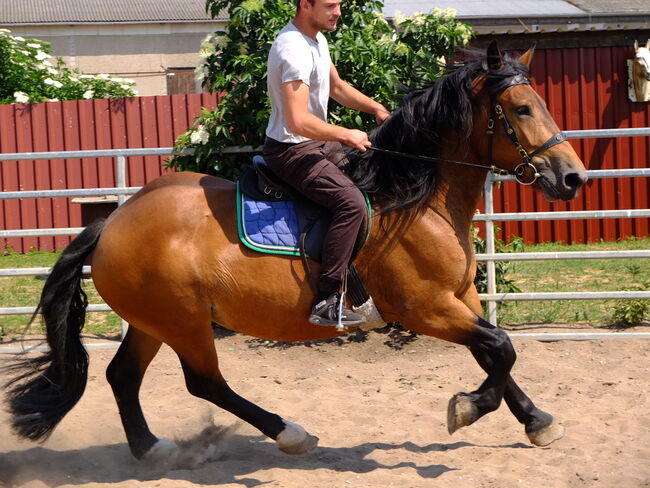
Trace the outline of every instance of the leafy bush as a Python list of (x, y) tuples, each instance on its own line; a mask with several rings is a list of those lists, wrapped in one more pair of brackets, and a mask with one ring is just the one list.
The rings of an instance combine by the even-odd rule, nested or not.
[[(194, 123), (193, 128), (178, 138), (175, 149), (194, 148), (194, 154), (174, 157), (170, 162), (171, 167), (233, 178), (237, 176), (242, 165), (247, 164), (251, 156), (222, 155), (220, 151), (229, 146), (258, 146), (263, 143), (265, 130), (270, 113), (266, 82), (266, 66), (268, 53), (275, 36), (295, 16), (295, 0), (207, 0), (207, 9), (213, 17), (227, 10), (230, 20), (227, 29), (206, 37), (201, 48), (201, 62), (195, 73), (208, 90), (223, 94), (216, 111), (204, 110)], [(380, 12), (384, 2), (376, 0), (347, 0), (342, 3), (343, 17), (337, 30), (327, 35), (333, 60), (342, 78), (390, 109), (395, 107), (401, 87), (434, 80), (442, 74), (441, 57), (451, 55), (455, 46), (467, 44), (472, 35), (471, 28), (455, 19), (455, 11), (435, 9), (429, 14), (417, 14), (411, 17), (396, 16), (391, 26)], [(333, 104), (330, 108), (331, 122), (348, 127), (369, 130), (374, 125), (374, 117)]]
[(106, 74), (93, 75), (85, 74), (76, 69), (69, 69), (61, 57), (52, 57), (50, 44), (36, 39), (25, 39), (19, 36), (12, 36), (9, 30), (0, 29), (0, 103), (6, 104), (81, 99), (128, 97), (134, 96), (138, 93), (132, 87), (136, 83), (132, 80), (111, 77)]

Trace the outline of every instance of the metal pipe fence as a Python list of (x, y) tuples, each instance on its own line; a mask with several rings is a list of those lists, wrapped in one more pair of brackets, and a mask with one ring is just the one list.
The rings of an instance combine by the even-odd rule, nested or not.
[[(520, 261), (570, 259), (609, 259), (650, 258), (650, 250), (620, 251), (518, 253), (497, 253), (494, 232), (494, 221), (522, 221), (566, 219), (605, 219), (650, 217), (650, 209), (638, 209), (594, 211), (556, 212), (494, 213), (492, 186), (495, 182), (515, 180), (510, 176), (498, 176), (490, 174), (485, 183), (485, 213), (475, 216), (474, 221), (486, 223), (486, 253), (477, 254), (477, 261), (486, 262), (487, 272), (487, 293), (478, 296), (487, 303), (489, 321), (497, 325), (496, 304), (503, 301), (534, 300), (591, 300), (614, 299), (650, 299), (650, 291), (573, 292), (561, 293), (497, 293), (495, 261)], [(7, 161), (116, 157), (116, 188), (79, 189), (0, 192), (0, 200), (10, 199), (97, 196), (117, 196), (119, 206), (125, 201), (127, 196), (136, 193), (140, 187), (126, 187), (126, 157), (171, 155), (175, 154), (173, 147), (155, 148), (20, 153), (0, 153), (0, 162)], [(569, 139), (584, 138), (650, 136), (650, 128), (632, 128), (625, 129), (585, 130), (564, 132)], [(20, 237), (76, 235), (84, 229), (79, 227), (68, 228), (0, 230), (0, 238)], [(587, 171), (590, 179), (621, 177), (650, 177), (650, 168), (623, 170), (603, 170)], [(48, 275), (49, 268), (21, 268), (15, 269), (0, 269), (0, 277)], [(0, 307), (0, 315), (34, 314), (35, 307)], [(102, 304), (91, 304), (88, 311), (110, 311), (109, 306)], [(223, 152), (254, 152), (253, 147), (229, 148)], [(84, 266), (84, 274), (91, 270)]]

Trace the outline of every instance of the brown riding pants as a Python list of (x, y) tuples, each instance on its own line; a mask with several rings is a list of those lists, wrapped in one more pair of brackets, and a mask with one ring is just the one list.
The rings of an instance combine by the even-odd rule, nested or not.
[(357, 237), (364, 220), (366, 211), (366, 201), (361, 191), (336, 165), (345, 158), (340, 143), (317, 141), (309, 141), (297, 144), (283, 143), (267, 138), (263, 150), (264, 159), (273, 172), (308, 199), (328, 209), (332, 216), (330, 226), (324, 241), (318, 287), (319, 295), (331, 294), (337, 292), (341, 285), (345, 271), (351, 258)]

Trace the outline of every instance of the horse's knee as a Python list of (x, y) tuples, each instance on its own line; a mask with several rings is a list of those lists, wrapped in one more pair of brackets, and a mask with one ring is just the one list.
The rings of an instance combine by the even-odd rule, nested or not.
[[(508, 335), (504, 330), (494, 326), (480, 317), (479, 324), (482, 329), (481, 337), (477, 344), (469, 345), (472, 349), (480, 363), (484, 362), (491, 367), (488, 369), (499, 368), (509, 372), (516, 360), (516, 353)], [(480, 360), (481, 352), (487, 356), (483, 361)]]

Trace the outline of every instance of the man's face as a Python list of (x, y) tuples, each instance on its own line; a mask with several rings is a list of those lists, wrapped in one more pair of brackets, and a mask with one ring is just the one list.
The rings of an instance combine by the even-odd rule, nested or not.
[(341, 15), (341, 0), (314, 0), (313, 4), (308, 1), (305, 1), (303, 6), (313, 26), (319, 30), (334, 31), (337, 26), (337, 22)]

